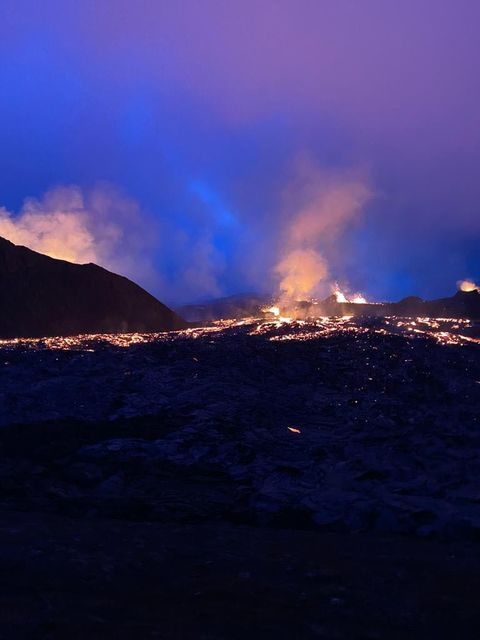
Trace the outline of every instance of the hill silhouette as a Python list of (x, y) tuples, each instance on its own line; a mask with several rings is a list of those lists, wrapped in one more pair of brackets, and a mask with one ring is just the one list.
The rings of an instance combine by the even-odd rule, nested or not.
[(139, 286), (122, 276), (113, 273), (92, 263), (81, 265), (49, 257), (22, 246), (18, 246), (0, 237), (0, 338), (37, 337), (86, 333), (151, 332), (180, 329), (187, 325), (182, 318)]
[[(297, 318), (327, 316), (342, 316), (346, 315), (378, 317), (394, 316), (407, 317), (421, 316), (425, 317), (468, 318), (476, 321), (480, 321), (480, 294), (478, 290), (468, 292), (458, 291), (450, 297), (431, 300), (424, 300), (416, 296), (409, 296), (397, 302), (365, 303), (337, 302), (336, 296), (332, 295), (321, 301), (297, 301), (282, 311)], [(190, 322), (204, 323), (221, 319), (253, 317), (261, 315), (276, 302), (276, 297), (256, 294), (246, 294), (216, 299), (200, 304), (186, 305), (177, 309), (179, 313)], [(267, 317), (271, 316), (267, 310)]]

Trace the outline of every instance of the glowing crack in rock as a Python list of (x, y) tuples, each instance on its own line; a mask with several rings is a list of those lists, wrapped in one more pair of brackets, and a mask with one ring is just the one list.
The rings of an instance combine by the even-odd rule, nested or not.
[(286, 428), (291, 432), (297, 434), (301, 434), (301, 429), (300, 429), (297, 427), (290, 426)]

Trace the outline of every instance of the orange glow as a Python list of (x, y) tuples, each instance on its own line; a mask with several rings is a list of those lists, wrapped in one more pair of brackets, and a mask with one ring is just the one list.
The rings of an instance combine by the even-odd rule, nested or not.
[(471, 280), (466, 279), (468, 280), (458, 281), (457, 285), (459, 289), (460, 290), (464, 292), (469, 292), (473, 291), (478, 290), (480, 289), (480, 286), (476, 284)]
[(280, 316), (280, 308), (277, 306), (273, 306), (262, 310), (266, 313), (270, 313), (274, 315), (276, 317)]
[(341, 291), (337, 289), (338, 290), (335, 290), (334, 294), (336, 298), (337, 303), (347, 303), (348, 301), (345, 295)]
[(352, 316), (332, 317), (319, 317), (303, 320), (274, 315), (271, 319), (251, 317), (240, 320), (219, 320), (206, 327), (189, 328), (185, 330), (159, 333), (91, 334), (58, 337), (0, 339), (0, 348), (8, 350), (19, 348), (37, 350), (49, 349), (67, 351), (73, 350), (87, 352), (93, 352), (108, 346), (116, 348), (133, 348), (139, 344), (147, 344), (159, 342), (174, 342), (178, 340), (187, 340), (207, 339), (212, 342), (221, 337), (227, 329), (233, 332), (246, 331), (247, 335), (262, 335), (271, 342), (317, 340), (336, 335), (352, 335), (357, 336), (373, 333), (384, 335), (401, 335), (408, 339), (427, 338), (443, 345), (455, 345), (480, 344), (480, 338), (475, 335), (467, 335), (474, 327), (472, 320), (461, 318), (400, 317), (391, 316), (378, 319), (378, 325), (372, 328)]
[(339, 288), (338, 284), (335, 284), (333, 290), (333, 294), (335, 297), (337, 303), (349, 303), (362, 304), (366, 304), (367, 302), (366, 298), (360, 293), (355, 293), (353, 296), (349, 297)]
[(300, 434), (301, 432), (301, 430), (299, 428), (295, 427), (287, 427), (289, 431), (293, 433)]

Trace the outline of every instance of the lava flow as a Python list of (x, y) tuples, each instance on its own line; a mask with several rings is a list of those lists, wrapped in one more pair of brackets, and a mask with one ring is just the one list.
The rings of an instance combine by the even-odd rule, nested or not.
[(419, 317), (356, 317), (349, 315), (334, 317), (322, 316), (303, 319), (290, 317), (283, 314), (277, 305), (264, 310), (264, 318), (251, 317), (238, 320), (218, 320), (207, 326), (195, 327), (180, 331), (157, 333), (93, 334), (64, 337), (22, 338), (0, 341), (0, 348), (5, 351), (20, 349), (33, 350), (54, 350), (92, 352), (111, 347), (118, 348), (126, 348), (158, 342), (176, 342), (182, 340), (206, 340), (213, 343), (226, 336), (245, 335), (251, 337), (261, 336), (271, 342), (318, 340), (336, 336), (352, 335), (352, 337), (370, 334), (389, 336), (401, 336), (409, 340), (426, 339), (442, 345), (455, 345), (480, 344), (480, 332), (477, 324), (468, 319)]
[(242, 335), (249, 337), (262, 337), (270, 342), (318, 340), (331, 337), (349, 335), (353, 337), (369, 334), (373, 335), (400, 336), (408, 340), (427, 339), (443, 345), (480, 344), (480, 329), (478, 321), (478, 308), (473, 306), (475, 320), (461, 316), (470, 305), (478, 305), (476, 284), (462, 281), (459, 285), (459, 292), (452, 298), (426, 302), (418, 298), (407, 298), (397, 303), (370, 303), (360, 294), (348, 294), (341, 290), (338, 285), (334, 285), (331, 296), (324, 300), (295, 300), (282, 297), (269, 306), (259, 309), (256, 315), (233, 319), (219, 319), (183, 330), (158, 333), (85, 334), (63, 337), (21, 338), (0, 340), (0, 349), (55, 350), (89, 352), (111, 347), (126, 348), (144, 344), (202, 340), (214, 343), (221, 338)]

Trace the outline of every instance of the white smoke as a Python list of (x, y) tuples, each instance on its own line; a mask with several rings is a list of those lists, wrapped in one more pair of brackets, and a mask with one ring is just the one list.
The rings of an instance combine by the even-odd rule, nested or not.
[(101, 183), (90, 189), (83, 189), (74, 185), (54, 187), (39, 198), (27, 198), (17, 215), (0, 207), (0, 235), (18, 245), (22, 245), (51, 257), (81, 264), (92, 262), (116, 273), (127, 276), (156, 295), (163, 295), (169, 289), (154, 267), (153, 254), (159, 240), (159, 234), (154, 222), (141, 208), (137, 202), (109, 183)]
[[(27, 198), (17, 214), (0, 207), (0, 236), (18, 244), (55, 258), (81, 264), (92, 262), (132, 279), (168, 303), (173, 303), (193, 297), (222, 294), (217, 280), (222, 267), (208, 234), (200, 235), (194, 239), (187, 238), (175, 226), (175, 221), (171, 219), (164, 226), (143, 210), (137, 202), (110, 184), (102, 183), (90, 189), (82, 189), (76, 185), (54, 187), (40, 198)], [(182, 266), (174, 273), (165, 274), (159, 264), (163, 255), (182, 257)]]
[(288, 186), (284, 195), (287, 221), (280, 258), (275, 267), (275, 273), (280, 278), (279, 287), (282, 296), (289, 299), (302, 299), (329, 292), (335, 279), (330, 272), (329, 259), (334, 256), (338, 259), (345, 250), (342, 246), (341, 236), (348, 226), (357, 219), (372, 196), (372, 191), (365, 177), (361, 174), (349, 172), (327, 172), (319, 169), (308, 159), (302, 158), (297, 166), (295, 178)]
[(213, 297), (218, 297), (222, 295), (222, 290), (219, 282), (219, 278), (225, 266), (223, 258), (215, 248), (211, 238), (205, 233), (200, 237), (191, 245), (187, 249), (184, 255), (185, 267), (180, 271), (178, 280), (182, 288), (182, 296), (184, 300), (195, 300), (202, 297), (208, 298)]
[(144, 216), (136, 202), (126, 197), (113, 187), (105, 184), (84, 192), (77, 186), (61, 186), (48, 191), (41, 199), (31, 198), (26, 199), (19, 213), (15, 215), (4, 208), (0, 208), (0, 235), (16, 244), (23, 245), (52, 257), (78, 263), (94, 262), (111, 269), (119, 268), (122, 272), (130, 271), (139, 248), (139, 237)]

